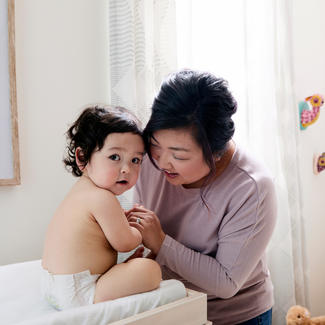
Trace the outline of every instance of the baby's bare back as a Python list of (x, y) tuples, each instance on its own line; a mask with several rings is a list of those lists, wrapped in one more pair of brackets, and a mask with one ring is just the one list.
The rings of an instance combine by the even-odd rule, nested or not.
[(48, 228), (45, 243), (42, 261), (43, 267), (53, 274), (69, 274), (81, 272), (88, 269), (93, 274), (103, 274), (116, 263), (117, 258), (117, 254), (106, 238), (100, 226), (91, 212), (89, 208), (91, 197), (88, 192), (93, 189), (82, 182), (77, 182), (57, 210)]

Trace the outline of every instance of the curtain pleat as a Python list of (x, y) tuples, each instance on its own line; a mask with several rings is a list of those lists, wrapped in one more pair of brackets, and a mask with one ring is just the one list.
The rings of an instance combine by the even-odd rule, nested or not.
[(274, 176), (278, 200), (278, 218), (276, 228), (271, 242), (268, 249), (268, 261), (274, 286), (275, 302), (273, 310), (273, 324), (284, 324), (287, 310), (293, 305), (298, 304), (309, 306), (307, 284), (304, 224), (301, 206), (298, 158), (298, 129), (297, 110), (292, 79), (293, 69), (292, 65), (291, 38), (291, 1), (275, 0), (262, 1), (256, 0), (245, 0), (245, 7), (246, 56), (247, 112), (249, 122), (248, 131), (248, 139), (249, 147), (264, 160), (271, 170)]
[(175, 3), (171, 0), (147, 1), (149, 0), (109, 0), (109, 67), (111, 103), (115, 105), (123, 106), (134, 111), (143, 122), (147, 121), (149, 117), (151, 104), (163, 78), (177, 68), (176, 43), (176, 22)]

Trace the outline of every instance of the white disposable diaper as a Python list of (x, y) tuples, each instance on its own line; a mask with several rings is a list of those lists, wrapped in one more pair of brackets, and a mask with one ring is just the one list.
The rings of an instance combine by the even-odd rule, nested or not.
[(43, 269), (42, 276), (42, 292), (44, 297), (52, 307), (58, 310), (63, 310), (69, 308), (93, 304), (95, 292), (96, 282), (100, 275), (100, 274), (92, 275), (89, 270), (74, 274), (53, 274)]

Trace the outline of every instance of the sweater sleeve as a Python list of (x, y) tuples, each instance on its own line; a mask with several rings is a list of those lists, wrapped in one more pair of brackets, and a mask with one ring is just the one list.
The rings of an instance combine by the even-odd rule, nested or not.
[[(214, 258), (195, 251), (188, 248), (167, 235), (166, 235), (165, 239), (159, 252), (155, 260), (161, 265), (164, 265), (190, 282), (206, 291), (207, 293), (215, 295), (221, 298), (227, 298), (233, 295), (228, 292), (234, 292), (237, 287), (236, 283), (228, 276), (226, 270), (224, 270), (221, 264)], [(221, 290), (222, 286), (224, 288), (223, 293)]]
[(275, 225), (276, 211), (275, 196), (273, 183), (267, 180), (263, 187), (262, 193), (256, 189), (245, 195), (226, 215), (218, 233), (218, 244), (216, 256), (208, 256), (187, 247), (167, 235), (156, 258), (157, 262), (161, 265), (165, 265), (171, 270), (190, 282), (206, 291), (208, 293), (224, 299), (232, 297), (241, 289), (243, 285), (254, 270), (264, 254), (265, 250), (270, 239)]

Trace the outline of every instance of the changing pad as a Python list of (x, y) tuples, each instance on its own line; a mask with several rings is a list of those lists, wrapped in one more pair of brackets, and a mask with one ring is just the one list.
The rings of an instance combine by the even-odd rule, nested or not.
[(186, 290), (182, 282), (175, 280), (167, 280), (161, 281), (159, 289), (118, 299), (87, 306), (75, 308), (63, 311), (56, 311), (43, 300), (40, 294), (41, 260), (27, 262), (7, 265), (0, 267), (0, 323), (8, 325), (13, 324), (18, 325), (41, 325), (45, 324), (50, 325), (67, 324), (71, 325), (76, 324), (99, 325), (106, 324), (146, 311), (182, 298), (186, 297)]

